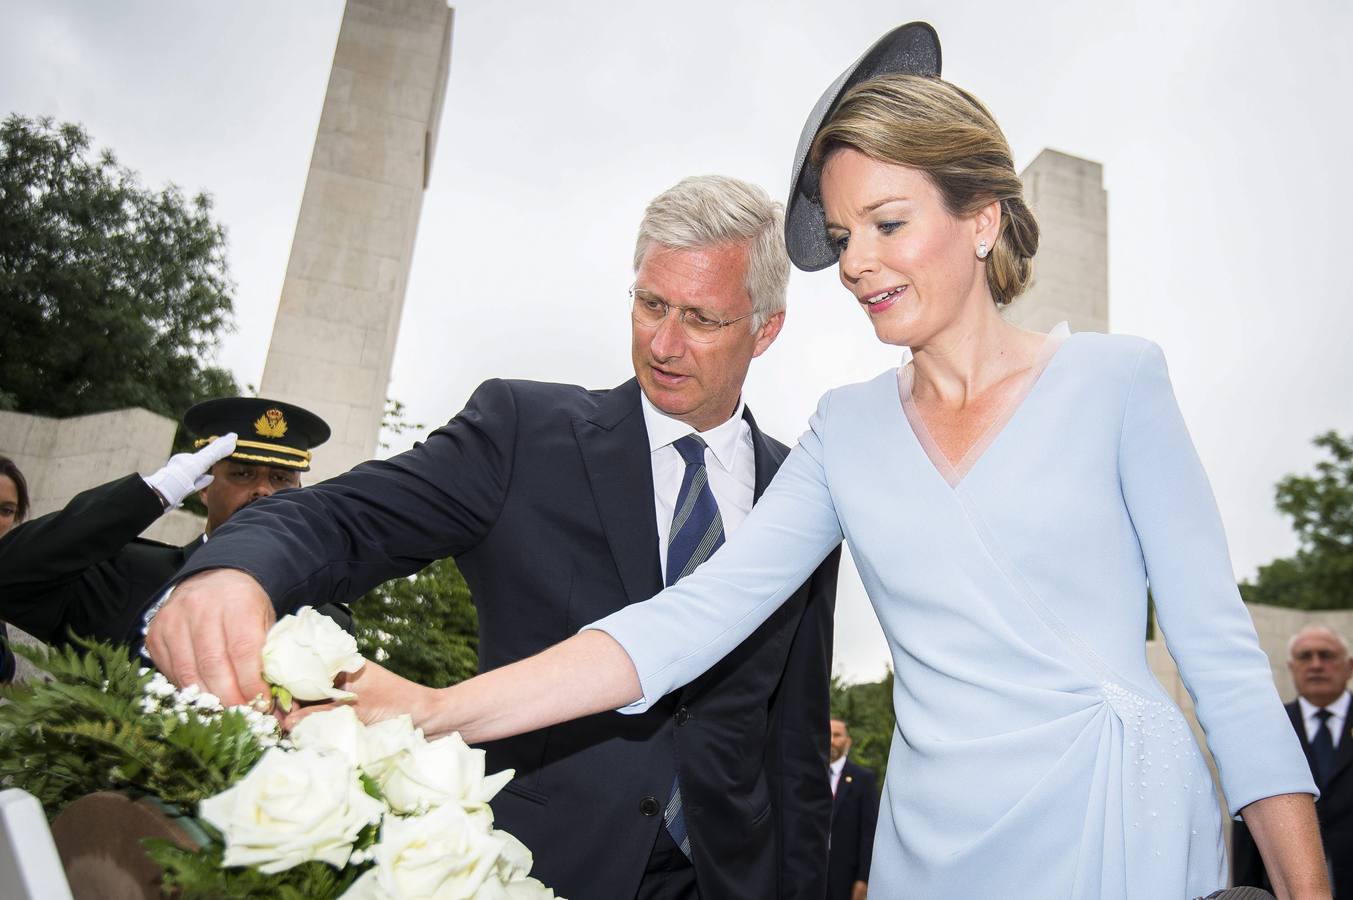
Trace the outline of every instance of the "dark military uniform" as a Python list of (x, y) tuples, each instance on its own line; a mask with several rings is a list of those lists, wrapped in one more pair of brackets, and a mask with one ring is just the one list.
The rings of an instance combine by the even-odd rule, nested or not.
[(17, 526), (0, 541), (0, 617), (48, 643), (60, 643), (70, 631), (78, 635), (121, 643), (140, 638), (140, 614), (152, 598), (203, 541), (201, 537), (185, 546), (177, 547), (137, 537), (165, 512), (161, 500), (139, 475), (134, 474), (78, 494), (64, 509)]
[[(133, 474), (78, 494), (65, 508), (17, 526), (0, 539), (0, 618), (49, 643), (63, 643), (70, 634), (118, 643), (140, 644), (143, 612), (193, 552), (205, 542), (203, 537), (181, 547), (137, 537), (165, 512), (162, 500), (140, 475)], [(241, 436), (231, 459), (308, 471), (309, 449), (328, 438), (330, 429), (317, 417), (298, 407), (261, 398), (224, 398), (199, 404), (185, 414), (185, 425), (202, 437), (199, 447), (218, 435), (232, 430)], [(333, 604), (318, 608), (351, 631), (351, 616), (345, 607)]]
[[(46, 643), (61, 643), (69, 633), (117, 643), (138, 643), (141, 636), (141, 613), (205, 539), (201, 537), (181, 547), (136, 537), (164, 513), (160, 499), (139, 475), (134, 474), (78, 494), (64, 509), (19, 525), (0, 540), (0, 618), (19, 627)], [(332, 605), (319, 608), (350, 630), (351, 617), (344, 607)]]

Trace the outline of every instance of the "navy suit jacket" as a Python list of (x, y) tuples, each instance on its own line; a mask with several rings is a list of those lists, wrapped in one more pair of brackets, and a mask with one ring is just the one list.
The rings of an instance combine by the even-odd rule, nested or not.
[[(1353, 715), (1345, 719), (1336, 753), (1334, 769), (1316, 803), (1316, 811), (1326, 856), (1330, 864), (1335, 898), (1353, 898)], [(1237, 821), (1233, 826), (1232, 849), (1233, 884), (1272, 888), (1256, 844), (1243, 822)], [(1309, 764), (1311, 760), (1311, 750), (1298, 701), (1293, 701), (1285, 706)]]
[(828, 900), (850, 900), (855, 881), (868, 882), (879, 804), (877, 781), (872, 771), (847, 759), (834, 795), (830, 840)]
[[(529, 656), (576, 633), (583, 625), (662, 590), (649, 449), (637, 381), (603, 392), (565, 385), (495, 380), (483, 383), (460, 414), (413, 449), (390, 460), (366, 463), (335, 479), (251, 504), (219, 529), (179, 576), (221, 565), (246, 570), (264, 586), (280, 614), (304, 602), (355, 599), (381, 581), (414, 572), (435, 559), (454, 556), (471, 589), (479, 614), (481, 671)], [(658, 833), (674, 773), (679, 772), (702, 898), (823, 898), (831, 799), (826, 779), (829, 668), (838, 549), (770, 620), (714, 668), (643, 715), (602, 714), (487, 745), (490, 772), (512, 766), (517, 776), (493, 803), (497, 824), (522, 839), (535, 855), (535, 875), (562, 895), (581, 900), (633, 897)], [(762, 434), (748, 413), (755, 453), (757, 498), (787, 454), (787, 448)]]

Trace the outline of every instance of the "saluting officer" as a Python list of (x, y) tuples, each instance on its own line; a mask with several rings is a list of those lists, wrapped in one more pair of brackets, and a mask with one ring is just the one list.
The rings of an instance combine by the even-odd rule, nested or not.
[[(196, 452), (173, 455), (159, 471), (145, 477), (135, 473), (80, 493), (63, 509), (18, 525), (0, 541), (0, 619), (18, 626), (44, 642), (61, 643), (71, 634), (119, 643), (139, 642), (143, 612), (165, 583), (222, 523), (250, 502), (282, 490), (301, 487), (301, 474), (310, 469), (311, 450), (329, 438), (330, 428), (321, 418), (303, 408), (269, 399), (236, 397), (208, 400), (189, 409), (183, 423), (196, 439)], [(153, 522), (196, 490), (208, 509), (204, 535), (181, 547), (137, 537)], [(320, 609), (350, 629), (352, 620), (344, 607), (333, 605)]]

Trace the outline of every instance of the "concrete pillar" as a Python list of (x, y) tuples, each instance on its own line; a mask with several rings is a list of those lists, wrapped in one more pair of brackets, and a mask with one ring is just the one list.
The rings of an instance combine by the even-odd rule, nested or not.
[(1102, 185), (1102, 165), (1045, 148), (1021, 174), (1025, 189), (1025, 198), (1036, 217), (1041, 229), (1040, 247), (1034, 259), (1033, 287), (1011, 305), (1006, 314), (1009, 320), (1033, 330), (1046, 331), (1062, 320), (1069, 321), (1072, 331), (1108, 332), (1107, 221), (1107, 195)]
[(437, 135), (449, 64), (452, 12), (444, 0), (347, 0), (285, 280), (259, 394), (302, 405), (324, 418), (334, 431), (330, 441), (317, 450), (307, 483), (314, 483), (372, 457), (376, 449), (417, 226)]

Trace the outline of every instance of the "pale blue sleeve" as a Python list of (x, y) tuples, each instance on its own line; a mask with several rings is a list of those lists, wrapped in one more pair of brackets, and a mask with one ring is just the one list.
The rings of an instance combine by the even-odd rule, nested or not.
[(664, 695), (698, 677), (751, 635), (809, 576), (842, 539), (842, 531), (824, 473), (824, 432), (830, 393), (823, 398), (809, 426), (743, 524), (713, 556), (689, 576), (645, 602), (631, 605), (583, 628), (604, 631), (623, 646), (638, 672), (644, 696), (619, 711), (626, 713), (641, 713)]
[(1233, 814), (1254, 800), (1285, 793), (1317, 793), (1309, 769), (1274, 685), (1268, 660), (1259, 645), (1253, 623), (1239, 596), (1217, 505), (1175, 400), (1162, 351), (1154, 344), (1146, 344), (1140, 355), (1124, 411), (1119, 462), (1122, 491), (1142, 549), (1160, 626), (1194, 704), (1219, 771), (1228, 805)]

